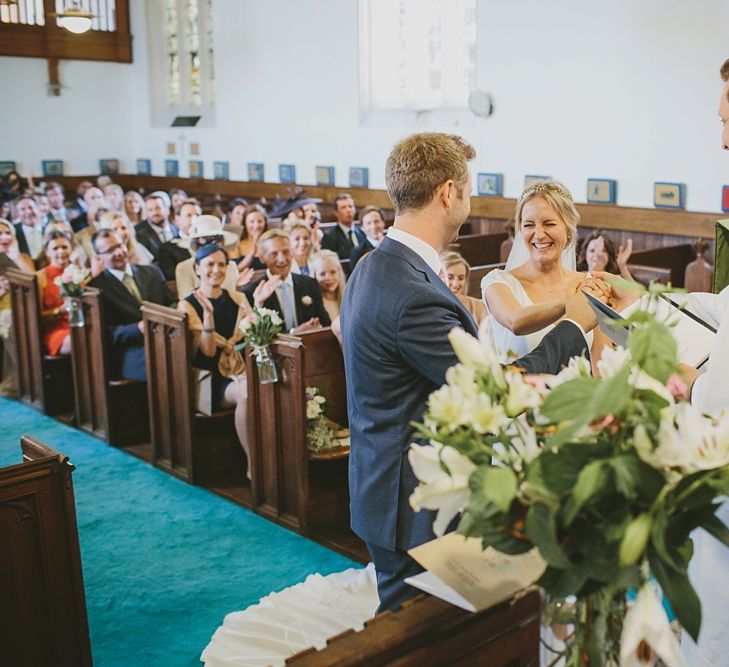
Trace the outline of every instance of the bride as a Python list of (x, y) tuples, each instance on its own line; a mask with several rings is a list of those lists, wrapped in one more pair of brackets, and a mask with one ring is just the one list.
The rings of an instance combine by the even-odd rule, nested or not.
[(517, 204), (515, 216), (516, 226), (514, 243), (505, 270), (494, 270), (484, 277), (481, 285), (483, 299), (492, 315), (490, 329), (494, 342), (503, 355), (502, 361), (509, 362), (533, 350), (565, 314), (565, 303), (578, 289), (585, 288), (599, 296), (605, 289), (596, 281), (575, 270), (575, 247), (579, 215), (568, 190), (558, 182), (550, 180), (533, 184), (524, 191)]

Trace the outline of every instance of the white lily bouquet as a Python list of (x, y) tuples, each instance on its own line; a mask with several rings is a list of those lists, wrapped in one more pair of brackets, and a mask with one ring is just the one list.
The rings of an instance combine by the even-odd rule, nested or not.
[(319, 452), (340, 445), (335, 438), (335, 433), (331, 422), (326, 415), (327, 406), (327, 402), (326, 398), (317, 387), (306, 387), (305, 393), (307, 401), (306, 406), (307, 428), (307, 445), (309, 450), (313, 452)]
[(85, 321), (81, 299), (83, 292), (83, 286), (90, 274), (86, 268), (82, 268), (73, 263), (66, 267), (61, 275), (55, 278), (54, 283), (59, 287), (61, 296), (65, 299), (65, 309), (68, 313), (69, 317), (69, 325), (72, 327), (79, 327), (84, 326)]
[[(427, 445), (412, 444), (409, 458), (420, 484), (409, 499), (414, 509), (439, 510), (433, 528), (439, 536), (459, 512), (458, 532), (508, 554), (520, 554), (537, 547), (548, 568), (538, 582), (552, 600), (547, 607), (559, 612), (545, 619), (548, 623), (564, 623), (570, 628), (564, 650), (554, 656), (568, 666), (645, 664), (655, 654), (668, 666), (685, 664), (656, 590), (649, 580), (657, 582), (684, 628), (696, 639), (701, 625), (701, 606), (686, 572), (692, 553), (691, 531), (701, 527), (729, 547), (729, 530), (715, 515), (720, 496), (729, 494), (729, 413), (706, 416), (686, 402), (686, 387), (677, 375), (676, 342), (667, 326), (638, 311), (627, 320), (634, 325), (626, 348), (606, 349), (599, 363), (601, 378), (591, 377), (589, 362), (577, 357), (558, 376), (527, 376), (518, 370), (502, 367), (482, 325), (478, 340), (455, 328), (449, 337), (460, 363), (448, 370), (445, 385), (430, 395), (422, 424), (415, 424), (418, 435), (431, 442)], [(627, 611), (626, 594), (630, 589), (637, 591), (635, 604)]]
[(255, 352), (259, 380), (262, 385), (278, 382), (278, 375), (275, 361), (270, 353), (269, 345), (282, 330), (283, 322), (278, 312), (271, 309), (254, 307), (250, 316), (241, 319), (239, 327), (243, 334), (243, 341), (235, 349), (239, 351), (249, 344)]

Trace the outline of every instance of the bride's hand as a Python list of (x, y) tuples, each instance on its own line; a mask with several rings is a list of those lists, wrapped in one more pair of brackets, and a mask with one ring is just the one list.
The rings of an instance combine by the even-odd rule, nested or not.
[(604, 281), (588, 276), (581, 281), (580, 288), (583, 291), (590, 294), (604, 303), (608, 303), (612, 297), (612, 288)]

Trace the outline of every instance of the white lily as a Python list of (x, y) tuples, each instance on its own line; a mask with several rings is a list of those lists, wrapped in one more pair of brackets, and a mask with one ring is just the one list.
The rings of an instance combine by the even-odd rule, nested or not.
[(494, 365), (498, 365), (498, 360), (495, 349), (484, 340), (480, 340), (475, 338), (460, 328), (453, 328), (450, 332), (448, 337), (456, 355), (461, 363), (465, 365), (479, 370), (488, 372), (492, 369)]
[(468, 422), (475, 431), (480, 434), (491, 433), (496, 433), (507, 418), (506, 412), (502, 406), (493, 403), (488, 395), (481, 393), (468, 401), (466, 414), (468, 414), (470, 418)]
[(616, 346), (615, 348), (607, 347), (602, 352), (600, 360), (596, 364), (601, 377), (606, 379), (615, 375), (631, 358), (629, 350), (621, 346)]
[(648, 390), (652, 391), (667, 401), (671, 405), (675, 403), (675, 399), (666, 385), (660, 382), (640, 369), (636, 367), (632, 371), (628, 381), (629, 384), (637, 389)]
[(446, 384), (431, 394), (428, 399), (428, 412), (426, 418), (427, 424), (436, 426), (440, 425), (445, 426), (451, 431), (457, 429), (460, 425), (470, 423), (469, 401), (458, 386)]
[[(468, 504), (471, 494), (468, 484), (470, 476), (476, 467), (470, 460), (451, 447), (445, 447), (440, 443), (431, 440), (429, 445), (412, 444), (408, 456), (409, 461), (415, 475), (421, 483), (412, 493), (409, 500), (412, 508), (416, 511), (422, 509), (439, 510), (432, 528), (437, 536), (442, 536), (451, 520)], [(450, 476), (443, 468), (441, 462), (445, 464), (450, 472)]]
[(547, 376), (546, 381), (551, 390), (564, 383), (579, 377), (588, 377), (592, 375), (590, 364), (585, 357), (580, 356), (571, 358), (566, 367), (561, 370), (557, 375), (551, 376)]
[(638, 593), (634, 604), (628, 611), (625, 617), (621, 638), (621, 667), (637, 667), (654, 664), (653, 655), (646, 661), (639, 652), (643, 644), (649, 646), (653, 653), (660, 658), (667, 667), (686, 667), (678, 642), (670, 626), (668, 618), (654, 589), (650, 584), (645, 584)]
[(506, 371), (505, 378), (508, 388), (508, 392), (505, 403), (505, 409), (507, 414), (512, 417), (518, 415), (528, 408), (535, 408), (541, 404), (541, 398), (535, 387), (525, 381), (522, 373), (514, 371)]
[(464, 395), (469, 398), (476, 396), (479, 390), (476, 381), (476, 373), (475, 369), (459, 363), (448, 369), (446, 373), (446, 381), (449, 385), (458, 387)]

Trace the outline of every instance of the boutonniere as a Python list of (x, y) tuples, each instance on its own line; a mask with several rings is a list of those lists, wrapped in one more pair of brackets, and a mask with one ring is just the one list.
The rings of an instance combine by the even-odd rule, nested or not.
[(307, 295), (306, 295), (301, 298), (301, 300), (302, 304), (306, 306), (312, 305), (313, 301), (311, 297)]

